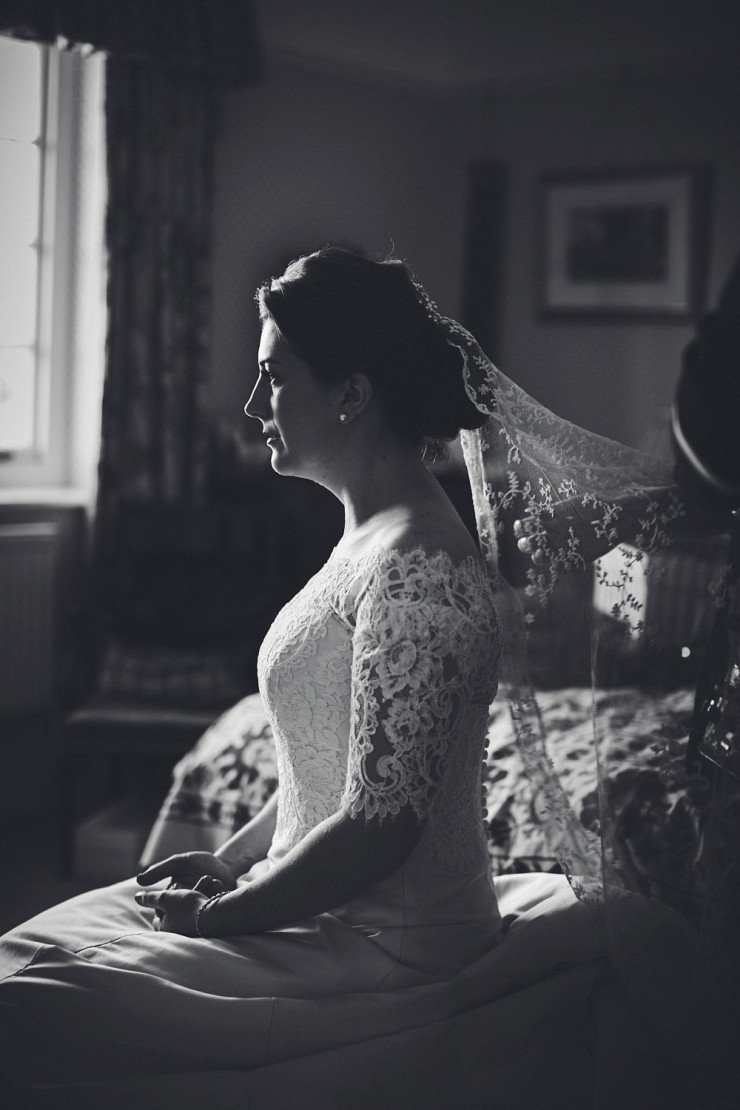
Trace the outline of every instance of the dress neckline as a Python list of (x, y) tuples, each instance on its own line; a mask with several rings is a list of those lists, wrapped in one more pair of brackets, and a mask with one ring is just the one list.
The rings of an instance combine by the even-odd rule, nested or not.
[(456, 559), (444, 548), (425, 549), (420, 543), (406, 549), (377, 543), (370, 545), (358, 558), (342, 553), (338, 543), (332, 550), (327, 562), (336, 563), (343, 563), (360, 568), (369, 563), (382, 562), (385, 557), (390, 561), (396, 560), (411, 563), (421, 560), (432, 565), (445, 564), (456, 572), (469, 569), (479, 571), (483, 577), (487, 578), (486, 568), (479, 554), (471, 553)]

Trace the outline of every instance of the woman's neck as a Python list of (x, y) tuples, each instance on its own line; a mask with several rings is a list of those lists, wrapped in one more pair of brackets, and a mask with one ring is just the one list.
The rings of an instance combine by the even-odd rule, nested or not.
[(353, 468), (339, 494), (345, 509), (344, 540), (356, 535), (359, 539), (365, 532), (374, 532), (377, 527), (390, 523), (396, 525), (428, 510), (438, 502), (440, 492), (436, 481), (425, 465), (417, 451), (390, 448), (373, 455), (367, 463)]

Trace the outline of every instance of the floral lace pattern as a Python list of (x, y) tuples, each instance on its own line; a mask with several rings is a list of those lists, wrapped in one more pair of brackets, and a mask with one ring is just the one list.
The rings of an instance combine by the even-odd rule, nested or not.
[[(577, 896), (589, 901), (603, 898), (603, 855), (599, 830), (585, 830), (571, 806), (547, 754), (543, 724), (527, 669), (527, 626), (535, 616), (524, 611), (522, 599), (501, 574), (498, 537), (511, 530), (515, 519), (521, 521), (532, 550), (539, 552), (539, 561), (529, 566), (524, 593), (544, 607), (560, 574), (582, 568), (597, 554), (628, 538), (636, 545), (634, 560), (639, 561), (643, 552), (670, 542), (670, 526), (683, 513), (681, 504), (670, 488), (657, 492), (665, 472), (638, 453), (579, 429), (546, 411), (487, 362), (486, 389), (493, 399), (491, 419), (485, 429), (463, 433), (463, 444), (484, 556), (496, 593), (496, 603), (503, 623), (506, 648), (500, 674), (506, 685), (520, 756), (533, 789), (545, 799), (545, 821), (548, 839)], [(620, 586), (619, 617), (639, 629), (641, 614), (630, 589), (629, 568)], [(505, 452), (503, 467), (497, 446), (503, 441)], [(489, 476), (494, 469), (498, 472), (498, 487)]]
[[(501, 573), (499, 540), (512, 532), (515, 520), (534, 557), (527, 571), (524, 593), (543, 608), (561, 574), (580, 569), (621, 542), (633, 544), (632, 567), (643, 558), (643, 553), (671, 543), (671, 531), (685, 510), (671, 483), (671, 469), (659, 461), (580, 428), (545, 409), (499, 371), (482, 352), (472, 336), (453, 321), (446, 321), (452, 343), (461, 350), (463, 380), (470, 399), (491, 418), (481, 430), (463, 432), (462, 439), (483, 553), (493, 585), (504, 630), (505, 647), (500, 674), (506, 684), (520, 755), (533, 788), (545, 799), (547, 836), (578, 897), (599, 900), (603, 895), (602, 843), (598, 830), (586, 831), (578, 820), (547, 755), (542, 720), (527, 671), (527, 625), (534, 621), (536, 611), (525, 612), (522, 599)], [(641, 607), (632, 590), (631, 566), (627, 564), (620, 582), (608, 583), (604, 568), (596, 568), (602, 585), (615, 585), (615, 616), (637, 632), (642, 626)]]
[(343, 807), (354, 819), (383, 819), (409, 805), (425, 824), (424, 851), (449, 868), (486, 854), (480, 798), (488, 706), (495, 693), (500, 631), (485, 570), (475, 557), (456, 564), (447, 553), (404, 552), (377, 548), (355, 563), (334, 553), (325, 566), (280, 613), (265, 639), (259, 661), (260, 689), (275, 733), (280, 791), (275, 843), (288, 850), (321, 821)]
[(351, 678), (347, 636), (337, 616), (336, 598), (345, 593), (349, 576), (347, 567), (331, 561), (281, 610), (264, 639), (258, 659), (259, 686), (275, 737), (278, 770), (279, 802), (275, 841), (289, 848), (297, 844), (308, 831), (337, 810), (346, 771), (348, 720), (347, 692)]

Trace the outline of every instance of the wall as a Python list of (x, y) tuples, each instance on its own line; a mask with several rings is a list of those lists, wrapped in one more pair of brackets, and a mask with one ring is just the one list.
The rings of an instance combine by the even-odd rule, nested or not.
[(57, 801), (56, 770), (59, 710), (78, 697), (85, 624), (85, 550), (88, 542), (86, 514), (82, 506), (64, 506), (39, 499), (36, 504), (0, 501), (0, 607), (5, 656), (0, 674), (0, 822), (26, 821), (42, 812), (53, 813)]
[(241, 412), (255, 375), (259, 331), (252, 294), (259, 283), (281, 270), (292, 256), (330, 241), (383, 255), (391, 251), (407, 259), (430, 292), (448, 311), (457, 311), (462, 267), (462, 225), (464, 209), (464, 154), (458, 130), (458, 108), (405, 89), (380, 89), (357, 82), (270, 66), (266, 82), (255, 89), (232, 91), (224, 96), (217, 157), (214, 268), (214, 301), (211, 400), (214, 410), (237, 424), (245, 420)]
[(670, 404), (684, 347), (693, 332), (691, 322), (546, 321), (538, 316), (538, 178), (542, 173), (706, 161), (714, 176), (706, 304), (712, 305), (740, 245), (740, 120), (736, 75), (727, 71), (630, 77), (568, 87), (508, 90), (488, 99), (439, 101), (404, 89), (381, 89), (348, 80), (272, 66), (263, 86), (225, 94), (218, 146), (215, 228), (212, 407), (237, 425), (253, 374), (259, 333), (251, 297), (256, 286), (295, 253), (332, 239), (382, 254), (391, 249), (408, 259), (443, 309), (460, 311), (466, 161), (490, 157), (505, 163), (509, 181), (500, 356), (501, 367), (549, 407), (584, 426), (631, 444), (641, 444)]
[(538, 178), (541, 173), (705, 161), (711, 164), (714, 176), (707, 304), (711, 307), (740, 247), (740, 114), (737, 76), (729, 71), (688, 75), (662, 74), (557, 90), (511, 91), (480, 107), (468, 124), (469, 151), (477, 157), (499, 157), (508, 168), (509, 188), (501, 365), (509, 375), (555, 411), (596, 431), (639, 446), (653, 423), (670, 404), (680, 364), (681, 353), (692, 332), (691, 323), (635, 322), (544, 321), (537, 314), (538, 258), (537, 254)]

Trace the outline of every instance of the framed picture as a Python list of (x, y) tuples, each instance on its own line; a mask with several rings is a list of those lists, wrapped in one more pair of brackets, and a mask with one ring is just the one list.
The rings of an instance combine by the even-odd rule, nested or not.
[(699, 311), (705, 266), (708, 177), (706, 167), (685, 166), (676, 168), (575, 175), (552, 175), (541, 178), (542, 245), (541, 252), (542, 278), (541, 305), (544, 315), (663, 317), (681, 320)]

